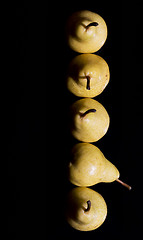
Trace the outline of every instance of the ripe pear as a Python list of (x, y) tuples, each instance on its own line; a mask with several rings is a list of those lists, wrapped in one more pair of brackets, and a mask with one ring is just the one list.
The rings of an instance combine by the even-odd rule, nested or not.
[(106, 203), (104, 199), (100, 194), (93, 190), (85, 187), (76, 187), (71, 190), (68, 196), (66, 218), (69, 224), (74, 228), (81, 231), (90, 231), (95, 229), (99, 227), (104, 222), (107, 215), (107, 207)]
[(98, 95), (104, 90), (107, 85), (109, 81), (110, 74), (108, 65), (105, 60), (101, 57), (97, 55), (91, 54), (81, 54), (77, 56), (70, 62), (67, 80), (67, 86), (68, 90), (74, 94), (79, 97), (94, 97)]
[(117, 168), (109, 161), (108, 161), (100, 150), (100, 149), (95, 146), (95, 145), (87, 143), (79, 143), (75, 145), (74, 146), (72, 150), (72, 158), (70, 163), (69, 164), (69, 179), (72, 184), (79, 186), (91, 186), (96, 184), (100, 182), (112, 182), (119, 178), (119, 172)]
[(84, 99), (77, 100), (71, 107), (71, 134), (78, 140), (84, 142), (95, 142), (97, 141), (105, 135), (108, 129), (109, 125), (109, 116), (107, 112), (103, 106), (97, 101), (93, 99), (87, 98), (82, 98)]
[(73, 13), (69, 18), (67, 24), (66, 32), (67, 36), (67, 40), (68, 44), (72, 50), (73, 50), (80, 53), (92, 53), (98, 51), (104, 44), (106, 40), (107, 36), (107, 26), (104, 20), (99, 14), (87, 10), (83, 10)]
[(79, 143), (75, 145), (74, 146), (72, 150), (72, 157), (68, 167), (68, 173), (70, 182), (74, 184), (75, 185), (84, 187), (87, 186), (91, 186), (101, 182), (112, 182), (116, 180), (117, 181), (126, 187), (130, 190), (131, 188), (129, 185), (119, 180), (119, 176), (120, 174), (118, 170), (110, 161), (106, 159), (102, 152), (95, 145), (88, 143)]

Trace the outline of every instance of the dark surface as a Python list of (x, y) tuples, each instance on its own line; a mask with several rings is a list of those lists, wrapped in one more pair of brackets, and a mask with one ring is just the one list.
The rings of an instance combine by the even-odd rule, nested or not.
[[(64, 2), (47, 6), (35, 6), (15, 7), (9, 20), (11, 32), (11, 39), (9, 59), (10, 63), (10, 72), (14, 77), (14, 81), (10, 81), (8, 87), (10, 91), (8, 102), (9, 109), (8, 140), (8, 212), (8, 232), (20, 239), (26, 235), (33, 239), (38, 236), (42, 239), (56, 239), (63, 236), (69, 239), (109, 239), (123, 240), (140, 236), (141, 232), (142, 190), (141, 182), (142, 170), (142, 125), (143, 121), (142, 94), (142, 58), (140, 58), (142, 29), (141, 20), (141, 6), (138, 2), (127, 4), (115, 1), (85, 3)], [(64, 28), (68, 16), (73, 12), (82, 9), (87, 9), (100, 14), (106, 21), (108, 28), (108, 38), (103, 47), (96, 53), (106, 60), (109, 66), (111, 75), (110, 82), (104, 92), (96, 98), (107, 110), (111, 119), (110, 127), (106, 135), (94, 145), (99, 147), (107, 158), (116, 165), (120, 172), (122, 180), (129, 183), (133, 189), (129, 191), (116, 182), (108, 184), (98, 184), (91, 188), (102, 194), (108, 206), (108, 213), (105, 223), (95, 231), (87, 232), (80, 232), (73, 229), (65, 222), (64, 215), (65, 197), (72, 185), (68, 182), (66, 174), (66, 167), (69, 160), (69, 153), (71, 148), (76, 141), (71, 137), (68, 131), (68, 113), (69, 107), (77, 98), (68, 92), (65, 86), (66, 69), (70, 61), (77, 53), (72, 52), (65, 43)]]

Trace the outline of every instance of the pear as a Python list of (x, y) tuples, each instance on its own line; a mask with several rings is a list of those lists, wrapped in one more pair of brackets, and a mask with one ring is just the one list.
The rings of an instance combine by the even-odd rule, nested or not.
[(107, 26), (104, 20), (99, 14), (87, 10), (83, 10), (74, 13), (70, 16), (67, 22), (66, 32), (68, 45), (69, 45), (71, 49), (77, 52), (82, 53), (92, 53), (98, 51), (104, 44), (106, 40), (107, 36)]
[(67, 81), (67, 87), (70, 92), (79, 97), (94, 97), (98, 95), (104, 90), (107, 85), (109, 81), (110, 74), (108, 65), (105, 60), (101, 57), (97, 55), (91, 54), (81, 54), (77, 56), (71, 61), (69, 67)]
[(75, 101), (71, 107), (71, 134), (78, 140), (84, 142), (95, 142), (102, 138), (106, 133), (108, 129), (109, 125), (109, 116), (105, 108), (97, 101), (93, 99), (87, 98), (85, 98)]
[(95, 229), (99, 227), (105, 221), (107, 214), (107, 208), (106, 203), (103, 197), (97, 192), (91, 189), (84, 187), (77, 187), (72, 189), (69, 193), (67, 201), (67, 205), (66, 218), (68, 222), (71, 226), (77, 230), (84, 231), (90, 231)]
[(70, 164), (69, 162), (68, 171), (69, 181), (75, 185), (84, 187), (87, 186), (91, 186), (101, 182), (112, 182), (116, 180), (121, 183), (129, 189), (132, 189), (129, 185), (124, 183), (120, 180), (119, 179), (119, 175), (120, 175), (118, 170), (110, 161), (106, 159), (102, 152), (95, 145), (88, 143), (78, 143), (73, 147), (72, 152), (72, 158)]

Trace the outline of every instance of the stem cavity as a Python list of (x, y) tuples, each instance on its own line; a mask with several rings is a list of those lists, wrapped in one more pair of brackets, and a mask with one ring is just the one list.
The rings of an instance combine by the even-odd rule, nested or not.
[(119, 179), (117, 179), (115, 180), (124, 186), (125, 187), (129, 189), (127, 190), (131, 190), (132, 187), (129, 185), (125, 183)]
[(87, 208), (83, 211), (88, 212), (90, 210), (91, 206), (91, 201), (89, 199), (87, 202)]
[(90, 109), (85, 112), (80, 114), (81, 118), (84, 118), (87, 114), (96, 112), (96, 109)]

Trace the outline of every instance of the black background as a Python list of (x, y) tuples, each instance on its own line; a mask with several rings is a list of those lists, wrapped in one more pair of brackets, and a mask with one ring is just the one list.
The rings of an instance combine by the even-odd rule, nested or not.
[[(7, 232), (16, 239), (20, 239), (25, 236), (34, 237), (39, 237), (43, 239), (56, 239), (61, 236), (70, 239), (77, 239), (98, 238), (103, 239), (107, 238), (121, 240), (128, 239), (133, 236), (139, 237), (141, 233), (142, 189), (142, 125), (143, 119), (142, 96), (142, 59), (141, 55), (142, 43), (142, 33), (141, 2), (117, 1), (83, 1), (63, 1), (58, 3), (51, 3), (47, 5), (38, 4), (33, 6), (27, 5), (21, 7), (15, 6), (12, 11), (7, 12), (9, 31), (9, 49), (8, 55), (9, 71), (11, 76), (8, 87), (8, 122), (7, 127), (8, 131), (7, 190), (8, 194), (7, 201), (8, 217)], [(65, 38), (65, 25), (68, 18), (74, 11), (85, 9), (99, 13), (107, 23), (108, 31), (108, 37), (103, 47), (96, 53), (105, 59), (109, 65), (111, 77), (110, 82), (102, 94), (95, 98), (107, 109), (111, 120), (110, 127), (106, 135), (94, 145), (99, 147), (107, 158), (116, 165), (120, 172), (121, 179), (132, 186), (133, 190), (129, 191), (116, 182), (108, 184), (100, 183), (91, 188), (102, 194), (107, 204), (108, 212), (106, 220), (102, 226), (95, 231), (87, 232), (80, 232), (73, 229), (66, 223), (64, 216), (65, 198), (67, 193), (73, 186), (68, 182), (66, 174), (66, 167), (69, 160), (69, 152), (76, 141), (71, 137), (68, 127), (68, 115), (69, 107), (77, 98), (68, 92), (65, 85), (66, 74), (68, 65), (71, 59), (78, 54), (68, 48)]]

